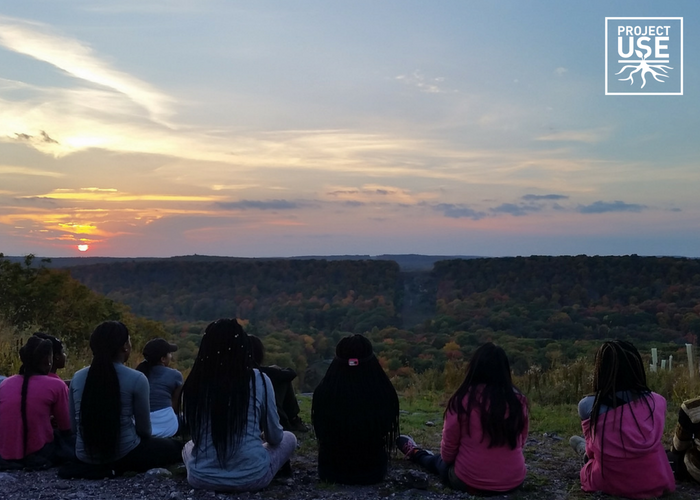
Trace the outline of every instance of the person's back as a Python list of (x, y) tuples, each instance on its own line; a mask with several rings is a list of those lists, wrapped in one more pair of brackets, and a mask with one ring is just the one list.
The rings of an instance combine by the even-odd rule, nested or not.
[(440, 455), (418, 447), (410, 436), (404, 435), (397, 438), (397, 446), (407, 458), (419, 464), (432, 473), (439, 475), (443, 483), (454, 489), (477, 495), (488, 495), (508, 492), (521, 487), (526, 475), (523, 446), (528, 434), (529, 423), (527, 400), (513, 384), (509, 362), (505, 350), (488, 341), (475, 350), (468, 363), (464, 381), (449, 400), (446, 408)]
[(580, 473), (582, 488), (586, 491), (601, 491), (613, 495), (619, 495), (631, 498), (650, 498), (660, 496), (674, 486), (674, 478), (662, 443), (666, 411), (666, 400), (657, 393), (651, 394), (609, 409), (598, 415), (597, 433), (593, 434), (590, 416), (582, 421), (582, 427), (586, 441), (586, 452), (588, 459)]
[(38, 451), (46, 445), (54, 440), (54, 431), (51, 420), (52, 416), (59, 431), (69, 431), (71, 427), (68, 410), (68, 401), (65, 383), (47, 375), (34, 375), (28, 381), (26, 400), (26, 413), (28, 432), (27, 446), (25, 451), (23, 441), (23, 433), (24, 427), (21, 414), (22, 389), (24, 378), (21, 374), (7, 378), (0, 386), (0, 457), (6, 460), (19, 460)]
[(74, 427), (77, 431), (76, 448), (76, 456), (81, 461), (94, 464), (109, 463), (123, 457), (138, 446), (142, 438), (147, 438), (151, 436), (151, 432), (149, 412), (149, 388), (147, 379), (143, 374), (120, 363), (113, 363), (118, 377), (121, 406), (119, 418), (119, 433), (118, 444), (112, 456), (97, 458), (86, 445), (81, 430), (81, 406), (89, 367), (84, 368), (75, 373), (70, 386), (70, 403), (71, 415), (74, 421)]
[(235, 319), (221, 319), (208, 325), (202, 338), (198, 355), (181, 392), (181, 412), (184, 426), (193, 439), (184, 445), (183, 454), (189, 484), (196, 488), (232, 492), (257, 491), (267, 486), (283, 465), (288, 462), (296, 447), (296, 437), (290, 432), (284, 431), (279, 423), (272, 385), (268, 377), (254, 367), (249, 337)]
[(328, 371), (314, 393), (312, 405), (312, 421), (318, 441), (318, 473), (321, 480), (346, 484), (374, 484), (382, 481), (386, 475), (389, 454), (399, 433), (398, 428), (399, 403), (397, 394), (373, 353), (371, 342), (360, 334), (342, 338), (336, 349), (336, 357), (329, 367)]
[(651, 391), (647, 385), (643, 362), (636, 348), (629, 342), (616, 340), (604, 342), (597, 352), (594, 373), (594, 395), (584, 397), (579, 404), (579, 412), (584, 438), (573, 436), (570, 442), (579, 453), (583, 450), (585, 463), (580, 472), (581, 488), (588, 492), (602, 491), (607, 494), (639, 499), (656, 497), (675, 490), (675, 480), (662, 441), (665, 422), (666, 402), (663, 397)]
[[(478, 490), (489, 491), (507, 491), (518, 487), (525, 480), (526, 470), (523, 449), (529, 430), (526, 398), (521, 393), (516, 393), (521, 402), (524, 422), (525, 424), (516, 439), (516, 446), (512, 449), (507, 443), (492, 447), (489, 435), (484, 432), (481, 423), (481, 410), (478, 404), (472, 408), (468, 424), (464, 417), (459, 417), (455, 412), (448, 409), (445, 416), (441, 449), (441, 457), (446, 463), (455, 463), (455, 473), (463, 482)], [(462, 404), (467, 406), (468, 394), (463, 400)]]
[(181, 372), (169, 367), (172, 357), (172, 353), (176, 352), (178, 347), (161, 338), (156, 338), (147, 342), (143, 349), (144, 361), (139, 364), (136, 369), (146, 375), (150, 389), (150, 397), (149, 401), (152, 430), (152, 435), (158, 437), (172, 437), (179, 431), (179, 421), (176, 414), (180, 392), (184, 381)]
[(63, 466), (58, 473), (61, 478), (99, 478), (122, 474), (127, 471), (143, 472), (152, 468), (162, 467), (179, 461), (182, 444), (174, 440), (151, 436), (148, 381), (143, 373), (124, 366), (131, 352), (131, 342), (127, 327), (119, 321), (106, 321), (97, 326), (91, 335), (90, 342), (93, 358), (90, 366), (78, 371), (73, 377), (69, 392), (71, 420), (74, 428), (77, 432), (76, 447), (77, 462)]
[[(211, 433), (206, 433), (202, 442), (191, 448), (191, 460), (188, 460), (188, 479), (192, 485), (206, 484), (208, 489), (212, 486), (228, 487), (248, 484), (257, 480), (264, 475), (270, 464), (269, 456), (263, 445), (264, 441), (261, 435), (261, 427), (266, 428), (265, 439), (276, 444), (282, 441), (283, 430), (279, 422), (274, 404), (274, 394), (272, 386), (268, 378), (255, 369), (255, 388), (251, 387), (246, 430), (237, 446), (225, 458), (223, 464), (218, 460)], [(267, 410), (267, 421), (263, 424), (258, 416), (264, 414)]]

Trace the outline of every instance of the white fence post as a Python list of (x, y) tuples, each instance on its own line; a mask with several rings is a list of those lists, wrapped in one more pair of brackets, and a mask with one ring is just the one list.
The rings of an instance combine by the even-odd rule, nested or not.
[(657, 348), (652, 348), (651, 351), (652, 359), (652, 363), (650, 369), (651, 372), (655, 372), (657, 371), (658, 353)]
[(693, 345), (688, 343), (685, 344), (687, 353), (688, 361), (689, 374), (691, 379), (695, 378), (694, 377), (694, 368), (693, 349)]

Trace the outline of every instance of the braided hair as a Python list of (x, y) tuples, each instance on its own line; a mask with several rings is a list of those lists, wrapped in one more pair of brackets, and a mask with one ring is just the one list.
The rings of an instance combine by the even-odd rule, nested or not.
[[(466, 418), (466, 428), (469, 433), (472, 408), (479, 408), (480, 422), (484, 437), (489, 436), (489, 448), (508, 445), (512, 449), (516, 449), (518, 436), (523, 432), (526, 422), (523, 407), (526, 403), (512, 382), (510, 366), (505, 351), (491, 342), (487, 342), (476, 350), (470, 360), (464, 381), (450, 399), (446, 408), (445, 415), (449, 411)], [(466, 397), (466, 408), (464, 403)]]
[(47, 375), (51, 368), (53, 353), (52, 343), (48, 340), (45, 340), (38, 337), (32, 336), (27, 341), (25, 345), (21, 347), (19, 353), (22, 364), (20, 368), (20, 373), (23, 377), (23, 381), (21, 395), (21, 416), (23, 427), (23, 453), (26, 457), (27, 451), (28, 434), (27, 405), (28, 386), (30, 378), (34, 375)]
[(106, 321), (97, 326), (89, 338), (93, 357), (85, 382), (80, 408), (80, 429), (86, 452), (95, 460), (102, 462), (111, 461), (116, 451), (120, 434), (121, 397), (119, 380), (114, 364), (115, 359), (129, 339), (129, 333), (127, 327), (119, 321)]
[[(196, 447), (201, 445), (210, 437), (216, 451), (217, 459), (221, 467), (225, 467), (225, 461), (240, 444), (247, 430), (250, 401), (256, 399), (256, 390), (254, 364), (251, 353), (250, 339), (236, 319), (220, 319), (208, 325), (202, 338), (198, 354), (190, 373), (183, 386), (180, 405), (183, 422), (189, 432)], [(263, 416), (261, 426), (267, 420)]]
[[(602, 420), (601, 439), (601, 466), (602, 466), (605, 425), (607, 419), (608, 411), (601, 413), (601, 408), (605, 406), (612, 408), (621, 407), (619, 430), (620, 438), (624, 448), (622, 424), (622, 415), (627, 407), (631, 412), (637, 428), (641, 431), (641, 427), (631, 406), (625, 406), (630, 402), (640, 399), (644, 401), (652, 421), (654, 417), (653, 408), (654, 401), (651, 395), (651, 391), (647, 385), (646, 376), (642, 359), (638, 351), (632, 343), (620, 340), (603, 342), (596, 354), (593, 386), (595, 393), (595, 398), (591, 410), (590, 421), (592, 436), (596, 435)], [(619, 392), (629, 392), (628, 397), (619, 397)]]
[(394, 388), (375, 355), (370, 340), (358, 333), (341, 339), (336, 348), (336, 356), (330, 365), (324, 377), (314, 392), (312, 403), (312, 423), (318, 439), (333, 443), (348, 436), (380, 436), (383, 442), (385, 451), (389, 454), (395, 446), (395, 440), (399, 433), (399, 400)]

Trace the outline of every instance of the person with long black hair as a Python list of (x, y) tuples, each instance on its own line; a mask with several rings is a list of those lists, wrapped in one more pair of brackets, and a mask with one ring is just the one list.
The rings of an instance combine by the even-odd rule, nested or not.
[(187, 471), (188, 482), (195, 488), (232, 492), (257, 491), (266, 487), (283, 465), (287, 464), (295, 449), (297, 440), (293, 433), (282, 430), (276, 408), (274, 391), (270, 379), (254, 367), (249, 336), (235, 319), (220, 319), (208, 325), (202, 338), (199, 351), (191, 371), (182, 389), (180, 409), (184, 427), (193, 439), (185, 444), (182, 454)]
[(152, 429), (152, 435), (156, 437), (170, 437), (175, 435), (179, 428), (179, 421), (176, 414), (179, 409), (179, 398), (183, 383), (183, 376), (179, 371), (169, 367), (172, 357), (172, 353), (177, 351), (178, 345), (167, 342), (164, 338), (154, 338), (146, 343), (142, 351), (144, 360), (135, 368), (147, 377), (150, 389), (150, 414)]
[(91, 365), (76, 372), (70, 385), (70, 414), (77, 434), (76, 455), (83, 467), (64, 467), (58, 474), (64, 477), (99, 477), (121, 474), (126, 471), (142, 472), (152, 468), (161, 467), (180, 461), (181, 442), (169, 439), (152, 437), (149, 407), (149, 387), (147, 378), (141, 373), (124, 365), (131, 352), (131, 342), (127, 327), (119, 321), (106, 321), (97, 326), (90, 337), (90, 345), (93, 355)]
[(478, 348), (470, 359), (464, 381), (450, 399), (444, 414), (444, 423), (440, 455), (419, 448), (409, 435), (397, 438), (397, 446), (407, 457), (433, 473), (439, 474), (442, 481), (453, 489), (479, 495), (508, 492), (518, 488), (524, 482), (526, 471), (523, 450), (529, 427), (528, 407), (526, 398), (512, 383), (510, 367), (505, 350), (489, 342)]
[[(0, 457), (5, 461), (14, 462), (29, 468), (48, 468), (71, 456), (60, 456), (56, 444), (57, 439), (70, 437), (71, 425), (68, 406), (68, 397), (65, 382), (48, 376), (52, 367), (53, 354), (51, 341), (32, 336), (20, 350), (20, 374), (8, 378), (0, 384)], [(56, 425), (56, 433), (52, 424), (52, 418)]]
[(374, 484), (382, 481), (386, 475), (390, 452), (394, 449), (394, 442), (399, 433), (399, 401), (395, 390), (375, 355), (370, 340), (361, 335), (357, 334), (342, 338), (336, 346), (336, 355), (324, 377), (314, 392), (312, 404), (312, 423), (318, 442), (318, 471), (320, 480), (345, 484)]
[(596, 353), (593, 384), (594, 394), (584, 397), (578, 405), (584, 437), (573, 436), (570, 441), (573, 448), (584, 457), (585, 463), (580, 473), (582, 489), (589, 492), (600, 491), (608, 494), (632, 498), (653, 498), (675, 490), (675, 480), (662, 442), (666, 415), (666, 401), (662, 396), (651, 391), (647, 385), (643, 361), (637, 349), (629, 342), (617, 340), (604, 342)]

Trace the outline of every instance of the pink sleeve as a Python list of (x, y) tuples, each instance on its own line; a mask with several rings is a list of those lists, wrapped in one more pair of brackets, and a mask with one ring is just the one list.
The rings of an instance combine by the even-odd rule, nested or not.
[(453, 411), (448, 411), (445, 416), (441, 444), (441, 456), (444, 462), (451, 465), (456, 459), (459, 448), (461, 432), (458, 416)]
[(62, 387), (57, 388), (56, 393), (56, 398), (52, 410), (58, 430), (63, 431), (71, 429), (71, 421), (69, 411), (69, 407), (68, 388), (62, 380), (61, 382)]

